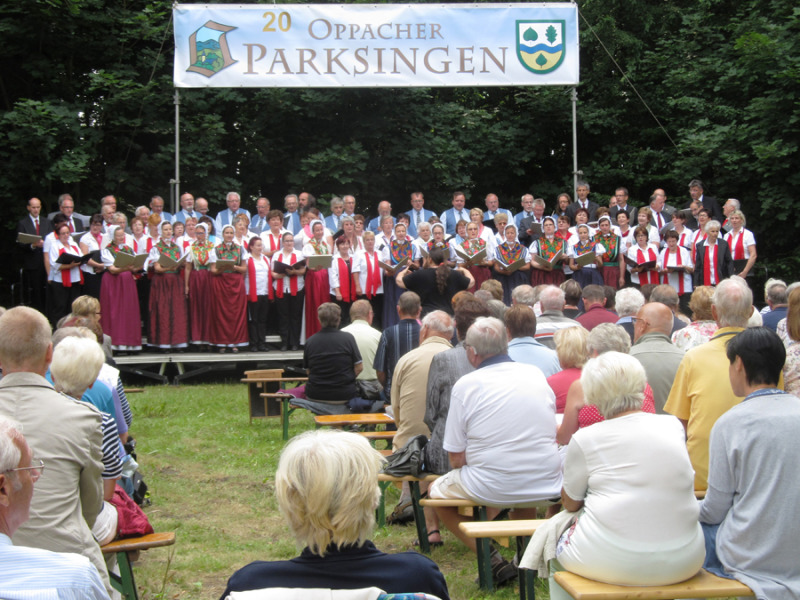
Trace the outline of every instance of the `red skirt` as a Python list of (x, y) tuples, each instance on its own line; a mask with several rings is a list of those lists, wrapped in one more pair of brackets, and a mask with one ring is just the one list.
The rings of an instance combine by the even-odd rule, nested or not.
[(472, 275), (475, 281), (475, 285), (467, 290), (473, 292), (479, 289), (482, 283), (487, 280), (491, 278), (491, 271), (489, 267), (485, 266), (471, 266), (467, 269)]
[(212, 292), (210, 279), (211, 275), (208, 269), (202, 269), (193, 268), (190, 274), (189, 289), (189, 303), (190, 339), (194, 344), (209, 344), (210, 337)]
[(317, 311), (318, 307), (322, 304), (331, 301), (330, 288), (327, 268), (316, 271), (307, 270), (305, 277), (305, 337), (308, 339), (321, 329), (319, 322)]
[(555, 269), (551, 271), (545, 271), (531, 267), (530, 274), (531, 286), (535, 287), (539, 285), (551, 285), (560, 286), (565, 280), (565, 276), (562, 269)]
[(116, 275), (107, 272), (102, 279), (100, 295), (100, 300), (102, 309), (101, 324), (104, 332), (111, 337), (113, 350), (140, 350), (142, 342), (140, 316), (138, 294), (135, 280), (130, 272), (126, 271)]
[(149, 304), (150, 308), (150, 329), (149, 344), (160, 348), (185, 347), (188, 341), (188, 325), (184, 286), (183, 272), (173, 273), (152, 274)]
[(604, 265), (602, 269), (604, 284), (608, 286), (612, 287), (616, 290), (619, 289), (620, 266), (612, 266)]
[(211, 275), (211, 287), (209, 342), (215, 345), (224, 347), (237, 346), (246, 346), (249, 342), (246, 313), (247, 305), (243, 275), (239, 273), (223, 273), (218, 275)]

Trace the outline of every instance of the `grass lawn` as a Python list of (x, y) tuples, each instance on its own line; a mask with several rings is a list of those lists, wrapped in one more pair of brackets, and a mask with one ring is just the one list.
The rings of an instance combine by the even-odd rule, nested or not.
[[(156, 531), (176, 531), (176, 546), (146, 551), (134, 568), (142, 600), (183, 598), (218, 599), (233, 571), (254, 560), (283, 560), (297, 555), (297, 548), (277, 508), (273, 492), (273, 478), (282, 446), (280, 418), (258, 419), (249, 424), (245, 384), (202, 384), (179, 386), (147, 386), (144, 393), (129, 396), (135, 414), (131, 433), (136, 437), (139, 466), (150, 489), (152, 504), (145, 510)], [(488, 598), (508, 600), (519, 596), (513, 585), (491, 594), (482, 593), (475, 582), (477, 567), (475, 557), (449, 533), (443, 532), (445, 547), (434, 549), (432, 556), (444, 574), (453, 600)], [(387, 527), (377, 530), (372, 539), (382, 551), (395, 552), (410, 550), (416, 537), (413, 527)], [(314, 427), (312, 416), (307, 411), (297, 411), (291, 417), (290, 436)], [(397, 490), (391, 490), (387, 499), (387, 513), (396, 504)], [(547, 599), (546, 583), (537, 582), (537, 597)], [(414, 574), (409, 572), (409, 591), (413, 591)], [(514, 552), (503, 551), (509, 558)]]

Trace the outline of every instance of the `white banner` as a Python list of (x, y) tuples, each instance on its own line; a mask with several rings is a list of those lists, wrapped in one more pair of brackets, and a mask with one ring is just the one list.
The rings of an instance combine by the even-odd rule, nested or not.
[(566, 3), (363, 5), (302, 5), (292, 4), (232, 5), (177, 4), (174, 10), (175, 49), (174, 84), (178, 87), (414, 87), (572, 85), (579, 83), (579, 42), (576, 4)]

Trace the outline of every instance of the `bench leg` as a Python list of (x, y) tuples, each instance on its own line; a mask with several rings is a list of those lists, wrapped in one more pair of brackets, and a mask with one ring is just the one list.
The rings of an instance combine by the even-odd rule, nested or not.
[(121, 552), (116, 555), (120, 573), (119, 577), (111, 575), (112, 586), (122, 594), (123, 600), (138, 600), (138, 596), (132, 566), (127, 552)]
[(289, 405), (291, 398), (283, 398), (282, 401), (282, 437), (284, 441), (287, 441), (289, 437), (289, 416), (293, 413), (295, 409), (290, 408)]
[[(519, 569), (520, 600), (535, 600), (535, 590), (534, 588), (536, 576), (536, 572), (528, 569)], [(530, 540), (530, 536), (517, 536), (516, 541), (518, 562), (521, 559)]]
[(419, 481), (410, 481), (409, 486), (412, 502), (412, 506), (418, 538), (420, 550), (425, 554), (430, 554), (430, 547), (425, 519), (424, 511), (420, 503), (421, 498)]
[(476, 538), (478, 568), (479, 576), (479, 584), (481, 589), (493, 591), (493, 581), (491, 559), (491, 551), (490, 538)]
[(386, 523), (385, 514), (385, 495), (386, 491), (391, 484), (391, 482), (383, 482), (379, 482), (380, 493), (380, 497), (379, 504), (376, 510), (376, 522), (379, 527), (384, 527)]

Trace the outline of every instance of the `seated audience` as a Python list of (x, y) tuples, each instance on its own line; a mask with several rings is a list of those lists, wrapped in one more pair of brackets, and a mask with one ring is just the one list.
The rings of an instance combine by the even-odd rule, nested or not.
[(539, 368), (547, 378), (561, 370), (558, 357), (555, 351), (543, 345), (535, 339), (537, 328), (537, 319), (533, 311), (523, 305), (515, 305), (506, 311), (504, 322), (506, 326), (509, 339), (508, 348), (508, 353), (512, 360), (533, 365)]
[(581, 370), (587, 359), (586, 343), (588, 336), (588, 331), (581, 326), (558, 330), (555, 334), (556, 353), (561, 367), (561, 371), (548, 377), (546, 381), (556, 396), (556, 414), (563, 414), (566, 406), (568, 392), (571, 385), (580, 378)]
[[(698, 506), (693, 493), (693, 470), (685, 450), (681, 424), (670, 416), (644, 414), (642, 410), (646, 380), (644, 370), (634, 358), (617, 352), (609, 352), (591, 360), (585, 365), (581, 381), (587, 401), (598, 408), (606, 421), (575, 433), (566, 451), (562, 503), (567, 511), (581, 511), (576, 523), (560, 536), (551, 570), (565, 569), (591, 579), (619, 585), (665, 585), (682, 581), (693, 576), (702, 566), (704, 551), (702, 533), (697, 521)], [(550, 581), (550, 599), (569, 598), (555, 581)]]
[(33, 454), (21, 432), (21, 426), (4, 416), (0, 416), (0, 596), (5, 600), (25, 600), (35, 598), (78, 598), (88, 600), (108, 600), (108, 595), (96, 568), (85, 556), (69, 553), (58, 553), (36, 548), (12, 544), (11, 538), (19, 527), (29, 519), (34, 486), (41, 476), (46, 466), (42, 460), (33, 458)]
[(729, 341), (725, 352), (730, 363), (729, 376), (734, 395), (746, 398), (718, 419), (711, 430), (707, 495), (701, 503), (699, 517), (706, 539), (706, 569), (723, 577), (735, 578), (750, 587), (758, 599), (787, 600), (800, 597), (800, 563), (796, 556), (797, 539), (800, 529), (793, 508), (800, 492), (800, 435), (800, 399), (778, 389), (785, 350), (779, 338), (767, 328), (745, 329)]
[(321, 329), (308, 340), (304, 349), (303, 365), (307, 369), (309, 378), (305, 388), (306, 400), (298, 399), (295, 403), (318, 414), (342, 414), (350, 412), (349, 404), (357, 395), (356, 377), (363, 369), (362, 359), (355, 340), (352, 334), (338, 330), (341, 318), (341, 308), (336, 304), (329, 302), (320, 305), (317, 310)]
[(375, 526), (375, 512), (380, 496), (377, 478), (383, 459), (364, 438), (355, 434), (328, 430), (308, 431), (292, 439), (283, 450), (275, 477), (275, 493), (279, 507), (299, 545), (304, 548), (300, 556), (287, 561), (256, 561), (238, 570), (230, 579), (220, 600), (225, 600), (230, 592), (277, 587), (300, 588), (356, 589), (374, 586), (388, 593), (414, 592), (431, 594), (445, 600), (450, 600), (445, 579), (433, 561), (415, 552), (384, 554), (368, 539)]
[(374, 358), (381, 338), (381, 333), (373, 327), (375, 313), (369, 301), (364, 299), (359, 299), (354, 302), (350, 309), (350, 324), (341, 330), (353, 335), (362, 358), (363, 369), (356, 378), (356, 383), (360, 397), (377, 400), (380, 396), (380, 392), (382, 388), (373, 365)]
[(637, 289), (629, 286), (618, 291), (616, 295), (616, 311), (619, 318), (616, 323), (621, 326), (629, 335), (633, 344), (634, 339), (634, 327), (633, 318), (645, 303), (644, 295)]
[(787, 355), (783, 371), (785, 391), (800, 397), (800, 286), (795, 286), (790, 292), (788, 298), (788, 310), (786, 318), (780, 321), (778, 328), (778, 333), (786, 348)]
[[(431, 498), (467, 499), (491, 507), (488, 512), (493, 519), (503, 507), (515, 507), (516, 518), (535, 518), (535, 506), (553, 504), (561, 485), (561, 462), (555, 437), (555, 398), (540, 370), (530, 365), (512, 362), (508, 355), (508, 346), (505, 328), (499, 320), (489, 317), (477, 319), (467, 332), (465, 343), (468, 361), (476, 370), (461, 377), (453, 387), (443, 446), (448, 453), (452, 470), (435, 481), (428, 490)], [(447, 528), (472, 550), (476, 552), (476, 541), (460, 532), (459, 524), (467, 519), (454, 507), (436, 507), (437, 515)], [(516, 569), (494, 550), (491, 559), (492, 573), (499, 586), (516, 577)]]
[(619, 315), (606, 308), (607, 300), (604, 289), (601, 285), (588, 285), (582, 289), (582, 297), (584, 304), (584, 312), (575, 319), (589, 331), (590, 331), (599, 324), (604, 323), (616, 323)]
[(710, 340), (717, 330), (718, 326), (711, 313), (711, 307), (714, 288), (710, 286), (699, 286), (694, 289), (689, 305), (692, 321), (689, 325), (672, 333), (672, 341), (678, 349), (685, 351), (700, 345)]

